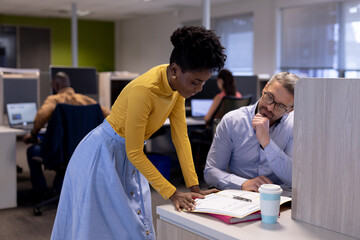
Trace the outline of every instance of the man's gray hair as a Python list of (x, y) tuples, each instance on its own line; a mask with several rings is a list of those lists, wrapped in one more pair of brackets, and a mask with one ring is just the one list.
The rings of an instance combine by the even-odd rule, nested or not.
[(296, 82), (300, 79), (299, 78), (297, 75), (287, 72), (281, 72), (272, 76), (270, 80), (269, 81), (269, 85), (273, 83), (272, 82), (276, 80), (277, 81), (286, 89), (287, 89), (290, 94), (294, 95), (294, 90)]

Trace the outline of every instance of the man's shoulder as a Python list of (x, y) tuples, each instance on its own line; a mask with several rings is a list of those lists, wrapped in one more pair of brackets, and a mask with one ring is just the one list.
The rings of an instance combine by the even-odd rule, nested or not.
[[(90, 99), (92, 99), (92, 98), (86, 95), (79, 93), (75, 93), (73, 94), (79, 97)], [(94, 99), (93, 98), (93, 100), (94, 100)]]
[(251, 106), (245, 106), (247, 107), (242, 107), (240, 108), (227, 113), (222, 119), (219, 124), (217, 128), (217, 133), (218, 131), (220, 135), (228, 136), (230, 138), (234, 138), (238, 139), (239, 135), (244, 136), (248, 133), (249, 129), (252, 129), (251, 120), (252, 119), (251, 114), (252, 116), (251, 111), (252, 111)]
[(57, 104), (59, 100), (62, 97), (58, 94), (55, 94), (47, 96), (43, 104)]
[(284, 115), (281, 122), (286, 125), (288, 125), (292, 127), (294, 122), (294, 111), (291, 112), (285, 116)]
[(225, 114), (220, 123), (220, 124), (224, 130), (226, 129), (230, 132), (247, 131), (245, 130), (251, 127), (251, 121), (253, 113), (253, 108), (250, 106), (245, 106), (247, 107), (242, 107), (238, 109), (231, 111), (226, 114)]
[(294, 113), (293, 111), (289, 113), (282, 117), (280, 124), (278, 124), (276, 128), (279, 128), (280, 131), (284, 131), (292, 135), (293, 131), (294, 121)]

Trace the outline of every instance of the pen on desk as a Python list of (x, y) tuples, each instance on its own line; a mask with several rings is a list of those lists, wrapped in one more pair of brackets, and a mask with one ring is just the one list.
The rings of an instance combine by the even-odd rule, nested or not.
[(252, 200), (250, 199), (239, 196), (237, 196), (233, 195), (233, 199), (235, 199), (244, 201), (248, 202), (252, 202)]

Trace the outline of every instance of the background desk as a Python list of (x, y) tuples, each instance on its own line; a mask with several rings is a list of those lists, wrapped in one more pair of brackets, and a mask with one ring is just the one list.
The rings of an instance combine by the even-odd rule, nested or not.
[(249, 222), (230, 225), (223, 222), (213, 217), (203, 214), (188, 213), (175, 211), (173, 205), (170, 204), (156, 207), (156, 212), (161, 217), (157, 219), (157, 240), (163, 240), (172, 239), (176, 240), (215, 239), (231, 240), (238, 239), (274, 239), (279, 240), (300, 239), (298, 240), (311, 239), (342, 240), (354, 239), (354, 238), (308, 224), (291, 219), (291, 209), (282, 210), (278, 224), (264, 224), (260, 221)]
[[(147, 142), (145, 147), (148, 153), (153, 152), (159, 153), (167, 155), (176, 155), (176, 152), (172, 142), (171, 136), (170, 125), (170, 121), (171, 120), (167, 119), (166, 120), (162, 127), (158, 131), (160, 131), (160, 135), (157, 131)], [(205, 124), (205, 120), (201, 119), (195, 119), (191, 117), (187, 117), (186, 120), (186, 124), (187, 122), (188, 129), (192, 127), (204, 127), (206, 123)]]
[[(206, 123), (204, 119), (198, 119), (190, 117), (187, 117), (186, 120), (187, 126), (205, 126)], [(170, 126), (170, 120), (168, 119), (167, 118), (163, 126), (166, 127)]]
[(17, 199), (16, 164), (16, 135), (20, 135), (25, 133), (24, 130), (8, 128), (10, 127), (0, 126), (0, 209), (6, 208), (17, 207)]

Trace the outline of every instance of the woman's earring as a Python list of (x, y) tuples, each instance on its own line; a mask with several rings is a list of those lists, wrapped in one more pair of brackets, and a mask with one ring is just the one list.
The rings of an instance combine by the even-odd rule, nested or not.
[(171, 77), (174, 79), (176, 79), (176, 76), (174, 75)]

